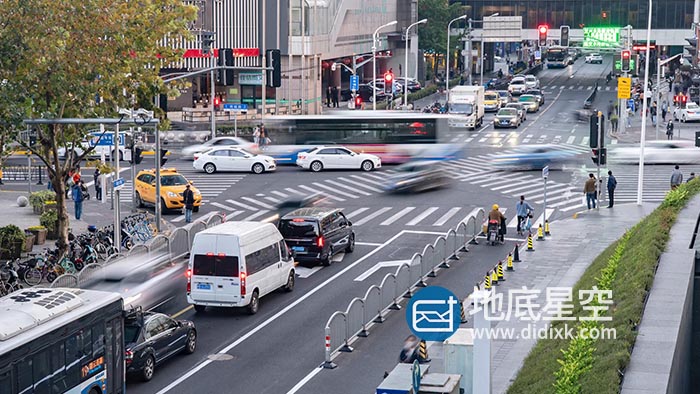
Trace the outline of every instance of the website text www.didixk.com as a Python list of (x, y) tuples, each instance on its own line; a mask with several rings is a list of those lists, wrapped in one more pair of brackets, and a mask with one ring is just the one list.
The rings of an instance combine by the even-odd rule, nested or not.
[(570, 340), (578, 337), (583, 338), (588, 338), (597, 340), (616, 339), (616, 329), (607, 327), (585, 327), (564, 325), (555, 327), (548, 325), (542, 327), (538, 327), (534, 324), (529, 324), (521, 329), (513, 328), (498, 327), (492, 328), (474, 328), (474, 339), (503, 340), (530, 339), (555, 339)]

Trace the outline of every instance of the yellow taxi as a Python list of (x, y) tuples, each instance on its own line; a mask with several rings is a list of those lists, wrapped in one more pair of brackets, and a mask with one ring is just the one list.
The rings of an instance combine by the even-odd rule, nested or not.
[(500, 110), (501, 105), (498, 93), (494, 91), (486, 91), (484, 94), (484, 110), (487, 112), (494, 112)]
[[(183, 194), (187, 185), (192, 183), (186, 179), (183, 175), (179, 174), (175, 168), (161, 169), (161, 188), (160, 193), (162, 210), (179, 209), (184, 209)], [(155, 205), (155, 195), (156, 184), (155, 169), (149, 170), (143, 170), (138, 173), (135, 180), (136, 201), (138, 206), (142, 207), (146, 204)], [(202, 196), (200, 191), (192, 185), (191, 187), (195, 199), (193, 211), (198, 212), (201, 205)]]

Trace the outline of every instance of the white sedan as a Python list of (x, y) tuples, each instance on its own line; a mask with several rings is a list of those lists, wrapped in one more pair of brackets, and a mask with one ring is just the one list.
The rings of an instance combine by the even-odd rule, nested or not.
[[(672, 140), (670, 141), (650, 141), (645, 144), (644, 155), (645, 164), (696, 164), (700, 163), (700, 148), (695, 147), (693, 141), (683, 140)], [(638, 145), (624, 145), (620, 144), (611, 146), (608, 153), (608, 161), (612, 163), (623, 164), (639, 164), (640, 149)]]
[(688, 102), (685, 108), (674, 108), (673, 115), (674, 119), (679, 120), (683, 122), (690, 121), (700, 121), (700, 106), (693, 102)]
[(188, 146), (182, 149), (182, 155), (183, 159), (190, 159), (194, 160), (194, 155), (197, 153), (203, 152), (215, 147), (232, 146), (236, 146), (248, 149), (252, 148), (254, 144), (251, 142), (239, 137), (217, 137), (200, 144)]
[(247, 151), (241, 148), (231, 147), (222, 147), (220, 148), (213, 148), (204, 152), (194, 154), (194, 160), (193, 165), (194, 169), (206, 172), (208, 174), (212, 174), (218, 171), (241, 171), (246, 172), (250, 171), (256, 174), (276, 170), (276, 164), (274, 158), (264, 155), (258, 155)]
[(528, 89), (528, 87), (526, 83), (526, 79), (523, 77), (514, 77), (508, 86), (508, 90), (511, 94), (516, 95), (524, 94)]
[(603, 60), (603, 56), (598, 53), (594, 53), (587, 55), (585, 58), (585, 63), (595, 64), (594, 63), (602, 64)]
[(527, 89), (538, 89), (540, 88), (540, 84), (539, 80), (534, 76), (532, 75), (527, 75), (525, 78), (525, 83), (527, 87)]
[(369, 171), (381, 167), (381, 160), (378, 156), (362, 153), (357, 153), (347, 148), (339, 146), (338, 147), (330, 146), (320, 146), (304, 152), (299, 152), (297, 155), (296, 165), (305, 169), (309, 169), (314, 172), (318, 172), (324, 169), (361, 169), (365, 171)]

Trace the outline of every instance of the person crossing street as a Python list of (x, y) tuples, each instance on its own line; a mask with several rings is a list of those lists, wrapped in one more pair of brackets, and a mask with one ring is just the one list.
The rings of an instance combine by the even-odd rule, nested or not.
[(530, 204), (525, 201), (525, 196), (521, 194), (520, 201), (516, 204), (517, 224), (517, 231), (519, 235), (524, 235), (523, 226), (527, 219), (529, 215), (534, 210)]
[(585, 183), (583, 191), (586, 197), (587, 206), (590, 211), (591, 208), (596, 209), (596, 180), (594, 174), (590, 172), (589, 178)]
[(192, 214), (194, 206), (195, 199), (194, 198), (194, 194), (191, 189), (190, 184), (187, 184), (184, 192), (183, 193), (183, 202), (185, 206), (185, 219), (186, 223), (192, 223)]

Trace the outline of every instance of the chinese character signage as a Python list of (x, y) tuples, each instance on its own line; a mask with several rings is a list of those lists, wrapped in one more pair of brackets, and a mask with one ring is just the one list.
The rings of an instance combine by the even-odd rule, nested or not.
[(608, 48), (617, 47), (619, 44), (620, 27), (584, 27), (583, 30), (584, 37), (583, 46), (585, 48)]

